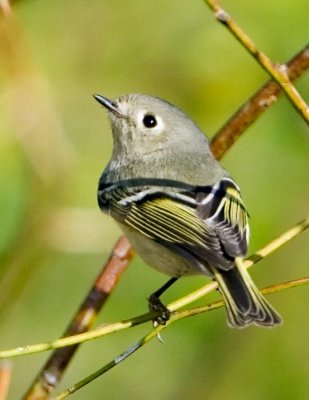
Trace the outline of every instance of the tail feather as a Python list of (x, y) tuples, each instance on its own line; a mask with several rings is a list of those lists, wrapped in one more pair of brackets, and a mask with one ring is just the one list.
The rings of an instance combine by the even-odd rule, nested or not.
[(215, 279), (218, 282), (219, 288), (223, 296), (227, 312), (229, 326), (240, 328), (253, 324), (270, 327), (281, 323), (281, 318), (279, 315), (260, 292), (252, 280), (245, 267), (242, 266), (241, 262), (236, 261), (236, 265), (232, 269), (225, 271), (214, 270)]

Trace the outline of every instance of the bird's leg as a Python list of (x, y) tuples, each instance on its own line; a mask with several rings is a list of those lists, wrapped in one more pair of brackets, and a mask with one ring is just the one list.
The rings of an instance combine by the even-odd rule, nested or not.
[(165, 284), (156, 291), (149, 296), (148, 301), (148, 307), (150, 312), (160, 312), (160, 316), (157, 317), (154, 321), (154, 325), (165, 325), (167, 321), (168, 321), (170, 316), (170, 312), (166, 306), (161, 302), (160, 297), (170, 286), (178, 280), (178, 277), (172, 277), (172, 278), (168, 280)]

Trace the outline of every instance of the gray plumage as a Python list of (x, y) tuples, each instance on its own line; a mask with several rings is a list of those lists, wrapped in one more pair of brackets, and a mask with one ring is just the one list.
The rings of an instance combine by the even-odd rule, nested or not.
[(259, 292), (246, 270), (242, 265), (241, 258), (246, 254), (249, 234), (248, 218), (238, 186), (211, 153), (207, 139), (191, 119), (170, 103), (154, 97), (138, 94), (129, 94), (112, 101), (96, 94), (95, 98), (108, 109), (113, 135), (114, 143), (112, 156), (99, 181), (98, 198), (100, 208), (111, 215), (118, 223), (130, 242), (147, 264), (171, 276), (181, 276), (197, 274), (205, 274), (215, 278), (223, 295), (228, 315), (228, 321), (231, 326), (242, 327), (253, 323), (270, 327), (280, 322), (280, 317)]

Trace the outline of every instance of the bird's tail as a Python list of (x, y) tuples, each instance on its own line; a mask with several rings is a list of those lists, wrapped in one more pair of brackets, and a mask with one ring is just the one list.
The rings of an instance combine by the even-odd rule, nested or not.
[(236, 264), (232, 269), (225, 271), (215, 269), (214, 272), (215, 278), (219, 285), (219, 289), (223, 296), (227, 312), (229, 325), (233, 327), (242, 328), (251, 324), (255, 324), (270, 327), (281, 323), (281, 318), (279, 315), (267, 301), (253, 282), (248, 272), (239, 259), (236, 259)]

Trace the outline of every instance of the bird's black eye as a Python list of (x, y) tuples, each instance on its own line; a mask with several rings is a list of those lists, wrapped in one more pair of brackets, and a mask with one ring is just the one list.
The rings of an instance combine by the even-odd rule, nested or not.
[(157, 125), (157, 121), (155, 117), (154, 116), (150, 114), (146, 114), (143, 119), (143, 123), (146, 128), (152, 128), (156, 126)]

